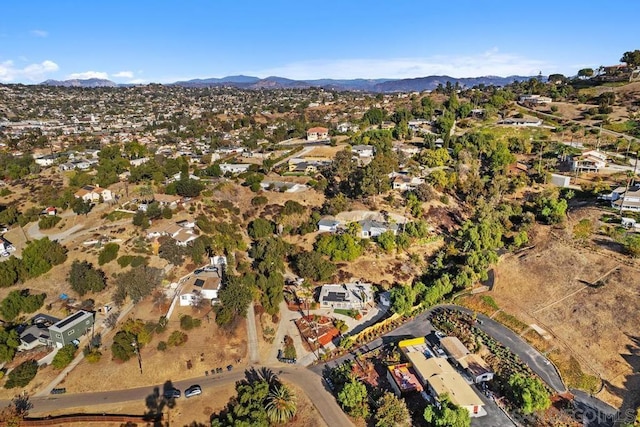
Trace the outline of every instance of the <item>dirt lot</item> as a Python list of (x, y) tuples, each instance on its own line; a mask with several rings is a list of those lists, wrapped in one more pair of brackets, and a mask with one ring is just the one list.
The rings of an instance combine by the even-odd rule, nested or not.
[(570, 222), (565, 229), (538, 228), (532, 239), (532, 248), (519, 254), (505, 257), (496, 268), (496, 285), (491, 293), (500, 308), (530, 325), (535, 324), (552, 334), (552, 345), (562, 353), (576, 359), (585, 373), (601, 377), (605, 386), (597, 396), (616, 407), (640, 392), (640, 378), (632, 373), (640, 368), (636, 354), (638, 350), (640, 315), (640, 264), (620, 255), (606, 237), (595, 234), (589, 243), (582, 245), (574, 241), (571, 232), (574, 223), (585, 217), (597, 219), (602, 213), (594, 208), (572, 213)]
[[(235, 330), (231, 332), (219, 329), (215, 324), (213, 313), (207, 316), (207, 311), (196, 312), (190, 307), (177, 307), (173, 314), (166, 331), (159, 335), (154, 335), (152, 341), (144, 347), (141, 354), (143, 363), (143, 374), (140, 373), (137, 362), (133, 359), (123, 363), (111, 361), (111, 352), (109, 348), (102, 348), (103, 357), (97, 364), (91, 364), (83, 360), (60, 385), (72, 392), (113, 390), (113, 384), (118, 384), (118, 388), (127, 388), (160, 383), (204, 375), (204, 371), (231, 364), (240, 366), (245, 362), (246, 348), (246, 329), (244, 321), (240, 322)], [(188, 332), (188, 341), (182, 346), (168, 348), (164, 353), (155, 349), (160, 341), (166, 341), (171, 332), (180, 329), (179, 318), (180, 314), (189, 314), (202, 320), (202, 325)], [(161, 313), (153, 308), (151, 302), (145, 300), (134, 309), (129, 317), (157, 321)], [(192, 369), (187, 369), (187, 361), (191, 361)], [(111, 381), (103, 381), (107, 377)]]

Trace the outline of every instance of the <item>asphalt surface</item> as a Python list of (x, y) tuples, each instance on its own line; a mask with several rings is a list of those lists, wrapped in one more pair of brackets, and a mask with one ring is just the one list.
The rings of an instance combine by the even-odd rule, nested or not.
[[(29, 411), (32, 416), (44, 416), (53, 411), (75, 408), (83, 408), (89, 410), (93, 406), (104, 404), (118, 403), (134, 401), (153, 401), (162, 396), (165, 390), (175, 388), (183, 391), (192, 385), (200, 385), (203, 391), (235, 383), (245, 378), (245, 371), (237, 368), (220, 374), (155, 385), (123, 390), (87, 393), (52, 395), (45, 397), (32, 397), (33, 408)], [(323, 385), (320, 377), (303, 367), (289, 366), (279, 366), (269, 368), (283, 380), (295, 384), (302, 389), (315, 406), (327, 425), (341, 427), (354, 427), (351, 422), (339, 406), (333, 396)], [(9, 401), (0, 401), (2, 407), (9, 405)], [(183, 396), (176, 400), (178, 407)]]

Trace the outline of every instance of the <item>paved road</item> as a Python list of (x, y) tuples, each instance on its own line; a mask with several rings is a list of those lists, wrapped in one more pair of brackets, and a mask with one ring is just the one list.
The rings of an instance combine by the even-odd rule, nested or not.
[(260, 363), (260, 359), (255, 315), (254, 306), (253, 302), (247, 307), (247, 316), (246, 323), (247, 321), (248, 348), (248, 352), (250, 363), (255, 364)]
[[(53, 395), (46, 397), (35, 397), (30, 400), (34, 405), (30, 413), (34, 415), (45, 415), (55, 410), (75, 408), (89, 408), (94, 405), (126, 402), (133, 401), (144, 401), (148, 397), (154, 395), (162, 395), (165, 389), (173, 387), (183, 390), (194, 384), (198, 384), (205, 390), (209, 389), (214, 390), (221, 386), (227, 386), (245, 378), (245, 372), (240, 369), (207, 377), (202, 377), (145, 387), (114, 391), (75, 394)], [(302, 388), (319, 412), (328, 426), (335, 427), (354, 427), (351, 422), (341, 409), (330, 392), (323, 387), (320, 377), (305, 368), (293, 366), (281, 366), (270, 368), (284, 381), (293, 383)], [(9, 404), (7, 400), (0, 403), (3, 407)]]

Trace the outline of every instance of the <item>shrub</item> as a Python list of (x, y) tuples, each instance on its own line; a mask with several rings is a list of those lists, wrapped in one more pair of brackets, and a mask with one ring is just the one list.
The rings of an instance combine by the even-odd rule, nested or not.
[(71, 344), (67, 344), (58, 351), (54, 357), (52, 361), (52, 366), (56, 369), (62, 369), (69, 365), (73, 360), (77, 349), (75, 345)]
[(38, 224), (39, 228), (44, 230), (53, 228), (62, 218), (58, 216), (54, 215), (46, 215), (39, 220)]
[(99, 265), (103, 265), (112, 261), (116, 259), (119, 249), (119, 245), (115, 243), (107, 243), (103, 248), (99, 254), (98, 261)]
[(162, 351), (166, 351), (168, 347), (167, 343), (164, 341), (160, 341), (157, 346), (157, 350)]
[(99, 362), (102, 356), (102, 353), (96, 349), (93, 349), (85, 355), (85, 360), (89, 363), (95, 363)]
[(267, 204), (268, 200), (267, 197), (263, 196), (257, 196), (253, 198), (252, 197), (251, 204), (254, 206), (261, 206)]
[(180, 346), (186, 343), (188, 339), (188, 335), (185, 333), (181, 331), (175, 331), (173, 332), (172, 332), (167, 341), (167, 342), (169, 346), (173, 346), (175, 347)]
[(19, 387), (23, 387), (27, 385), (36, 375), (38, 370), (38, 365), (36, 361), (31, 359), (26, 361), (22, 363), (13, 370), (8, 374), (8, 379), (4, 387), (8, 389)]
[(189, 315), (185, 315), (180, 318), (180, 328), (187, 331), (200, 326), (201, 324), (201, 320), (199, 319), (195, 319), (191, 316)]

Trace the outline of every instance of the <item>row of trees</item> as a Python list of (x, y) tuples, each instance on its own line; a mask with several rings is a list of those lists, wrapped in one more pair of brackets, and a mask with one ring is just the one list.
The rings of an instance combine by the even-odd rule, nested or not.
[(8, 287), (19, 283), (23, 283), (28, 279), (37, 277), (49, 271), (53, 266), (61, 264), (67, 259), (66, 248), (57, 242), (51, 241), (46, 237), (42, 239), (29, 242), (22, 252), (22, 258), (17, 258), (12, 255), (5, 261), (0, 263), (0, 287)]

